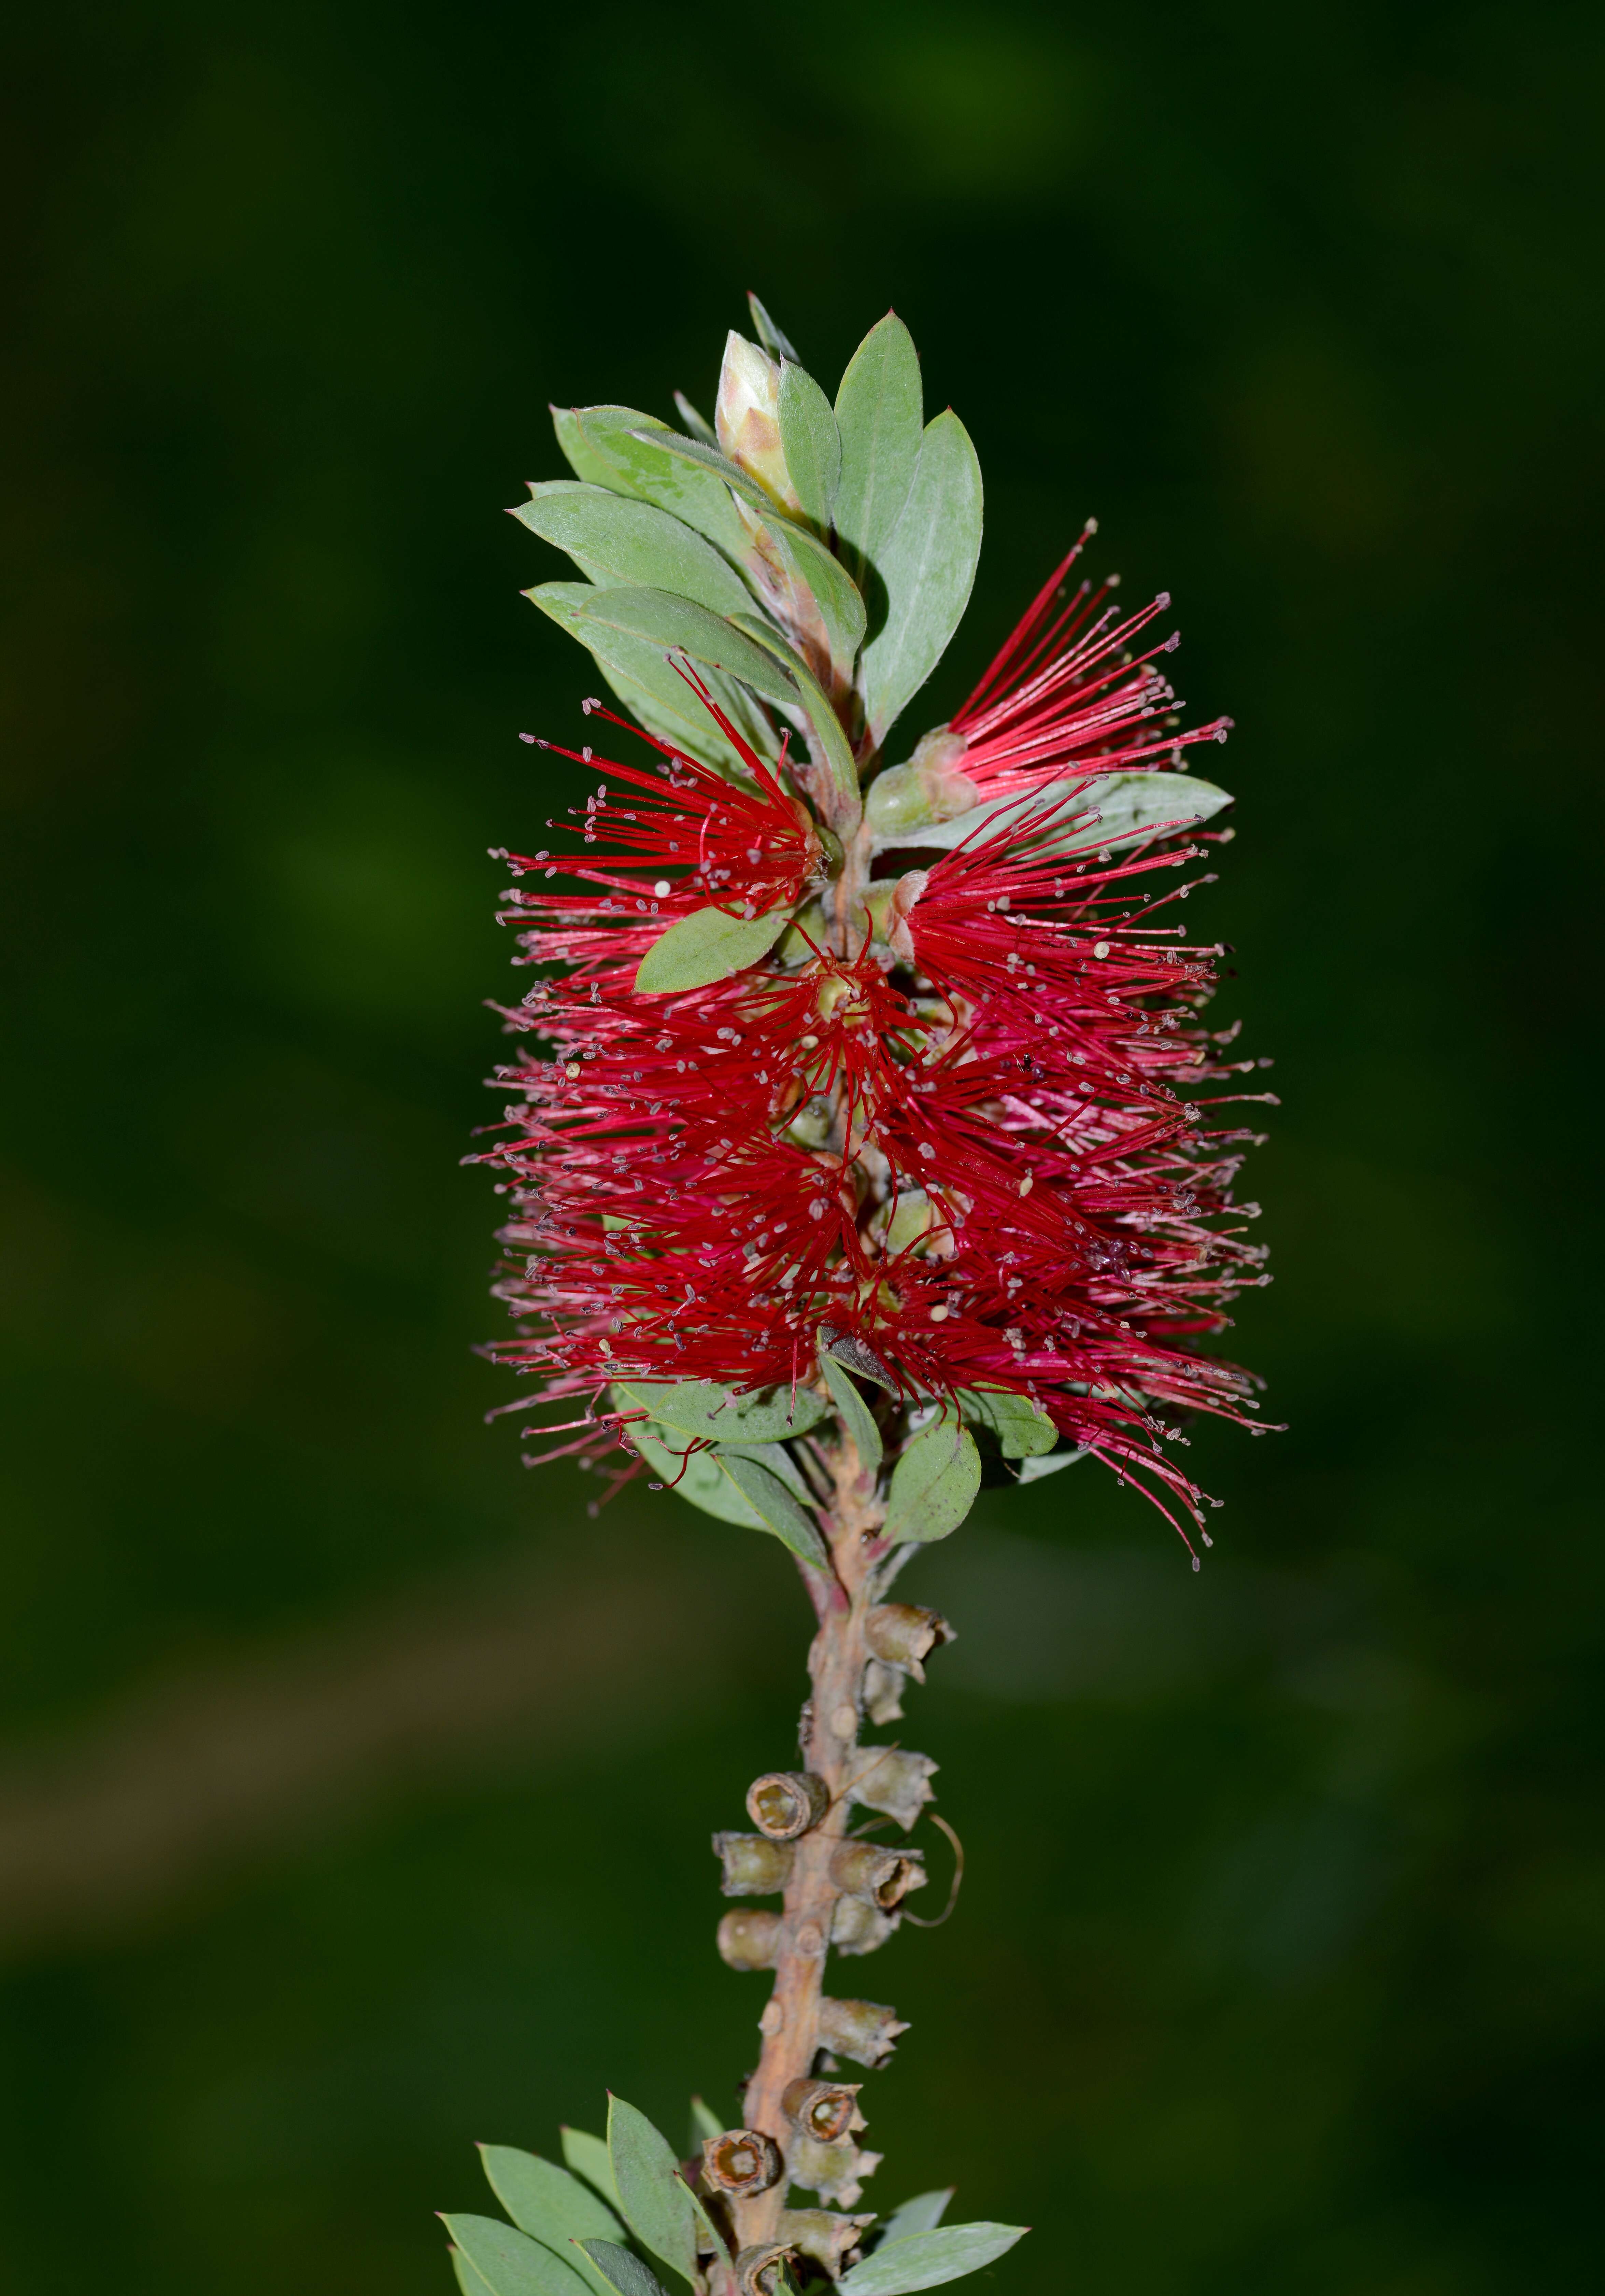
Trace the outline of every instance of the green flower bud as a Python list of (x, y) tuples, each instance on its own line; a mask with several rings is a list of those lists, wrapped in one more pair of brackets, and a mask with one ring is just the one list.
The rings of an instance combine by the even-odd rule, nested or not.
[(967, 748), (964, 737), (941, 726), (921, 737), (910, 761), (881, 773), (870, 786), (865, 798), (865, 812), (873, 834), (882, 843), (896, 843), (898, 833), (923, 828), (966, 813), (981, 801), (981, 791), (959, 767)]

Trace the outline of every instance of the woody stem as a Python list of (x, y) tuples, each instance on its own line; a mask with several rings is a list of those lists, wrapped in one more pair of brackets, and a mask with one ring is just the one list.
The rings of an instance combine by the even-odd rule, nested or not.
[[(834, 1491), (826, 1529), (834, 1575), (811, 1574), (821, 1621), (808, 1657), (813, 1692), (805, 1716), (802, 1751), (806, 1767), (829, 1788), (831, 1804), (820, 1823), (799, 1838), (784, 1898), (773, 1993), (759, 2023), (765, 2039), (758, 2068), (748, 2086), (743, 2120), (747, 2128), (769, 2134), (785, 2156), (793, 2135), (781, 2101), (790, 2082), (811, 2075), (817, 2049), (823, 1969), (839, 1891), (831, 1875), (831, 1858), (847, 1833), (846, 1784), (857, 1741), (867, 1649), (865, 1622), (873, 1601), (874, 1566), (884, 1555), (872, 1475), (863, 1472), (856, 1449), (844, 1431), (831, 1458)], [(766, 2192), (733, 2202), (740, 2248), (772, 2242), (786, 2200), (786, 2178)]]

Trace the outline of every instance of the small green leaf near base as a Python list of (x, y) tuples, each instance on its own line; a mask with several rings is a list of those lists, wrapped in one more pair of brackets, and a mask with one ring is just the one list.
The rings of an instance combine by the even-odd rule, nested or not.
[(893, 1541), (934, 1542), (949, 1535), (966, 1517), (980, 1486), (981, 1461), (973, 1439), (951, 1410), (946, 1408), (938, 1417), (913, 1438), (897, 1462), (892, 1475), (883, 1535)]
[(725, 980), (761, 961), (789, 925), (793, 911), (786, 906), (751, 918), (733, 916), (725, 908), (712, 906), (693, 912), (667, 928), (640, 962), (634, 982), (638, 994), (668, 996)]
[(838, 2288), (855, 2296), (909, 2296), (909, 2292), (939, 2285), (984, 2268), (1014, 2246), (1029, 2227), (979, 2222), (912, 2234), (882, 2243), (839, 2279)]

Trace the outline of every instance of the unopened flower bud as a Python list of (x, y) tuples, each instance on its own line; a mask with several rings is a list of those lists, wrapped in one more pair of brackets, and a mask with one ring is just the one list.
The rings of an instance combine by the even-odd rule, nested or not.
[(781, 438), (778, 407), (781, 369), (758, 346), (733, 331), (728, 335), (716, 404), (715, 428), (720, 448), (727, 458), (757, 480), (784, 510), (798, 512), (801, 505), (787, 465)]
[(893, 2052), (897, 2038), (909, 2029), (906, 2021), (900, 2021), (892, 2006), (856, 1999), (836, 1999), (827, 1997), (819, 2001), (818, 2030), (821, 2043), (832, 2052), (873, 2070), (884, 2065)]
[(860, 2083), (842, 2084), (800, 2078), (789, 2083), (781, 2096), (782, 2108), (800, 2132), (825, 2143), (833, 2143), (864, 2126), (857, 2103)]
[(787, 2210), (781, 2211), (777, 2229), (788, 2247), (820, 2264), (834, 2278), (848, 2266), (864, 2233), (875, 2220), (873, 2215), (841, 2216), (824, 2210)]
[(854, 1802), (891, 1817), (906, 1830), (913, 1826), (924, 1805), (935, 1797), (928, 1781), (938, 1767), (929, 1756), (893, 1748), (859, 1746), (849, 1759), (847, 1788), (848, 1798)]
[(823, 2202), (851, 2209), (861, 2196), (864, 2182), (880, 2164), (883, 2155), (861, 2150), (848, 2141), (831, 2144), (799, 2136), (788, 2149), (787, 2173), (790, 2181), (815, 2191)]
[(874, 834), (884, 843), (895, 842), (898, 833), (936, 824), (969, 811), (981, 801), (981, 789), (959, 768), (968, 746), (965, 738), (943, 726), (923, 735), (909, 762), (879, 774), (865, 795), (865, 814)]
[(737, 2197), (749, 2197), (768, 2189), (779, 2180), (783, 2166), (779, 2148), (772, 2138), (760, 2131), (738, 2130), (724, 2132), (702, 2142), (703, 2178), (712, 2189)]
[(871, 1610), (866, 1623), (866, 1640), (874, 1655), (888, 1664), (902, 1668), (918, 1682), (925, 1680), (922, 1662), (934, 1648), (954, 1639), (953, 1629), (938, 1612), (906, 1603), (886, 1603)]
[(728, 1913), (719, 1922), (717, 1936), (718, 1952), (729, 1966), (741, 1970), (763, 1970), (774, 1967), (780, 1942), (781, 1916), (773, 1911), (745, 1909)]
[(747, 1794), (747, 1808), (756, 1826), (773, 1841), (792, 1841), (818, 1823), (830, 1806), (830, 1791), (822, 1779), (809, 1773), (769, 1773), (757, 1778)]
[(729, 1897), (765, 1895), (783, 1890), (789, 1880), (795, 1852), (790, 1843), (774, 1841), (762, 1836), (721, 1832), (713, 1835), (713, 1853), (723, 1861), (722, 1893)]
[(874, 1951), (896, 1931), (900, 1916), (881, 1911), (863, 1898), (845, 1896), (838, 1899), (832, 1912), (830, 1944), (844, 1956), (857, 1956)]
[(897, 1905), (911, 1890), (922, 1886), (927, 1879), (919, 1853), (901, 1853), (866, 1841), (845, 1841), (831, 1853), (830, 1876), (839, 1890), (887, 1910)]

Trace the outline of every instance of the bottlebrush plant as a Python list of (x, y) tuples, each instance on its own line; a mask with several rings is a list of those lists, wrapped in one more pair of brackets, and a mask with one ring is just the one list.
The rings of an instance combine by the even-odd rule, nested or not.
[(1225, 740), (1228, 719), (1184, 730), (1168, 674), (1167, 597), (1122, 614), (1115, 582), (1074, 577), (1090, 524), (951, 721), (907, 742), (892, 732), (942, 656), (969, 602), (982, 536), (982, 481), (971, 440), (951, 409), (925, 422), (915, 346), (894, 314), (871, 329), (831, 402), (754, 298), (755, 341), (729, 335), (712, 426), (678, 395), (680, 429), (619, 405), (554, 413), (572, 477), (537, 481), (514, 514), (580, 570), (527, 594), (585, 647), (629, 719), (587, 701), (621, 758), (564, 750), (599, 780), (539, 849), (514, 856), (505, 911), (535, 982), (504, 1017), (526, 1048), (495, 1078), (508, 1103), (485, 1153), (510, 1204), (501, 1283), (514, 1332), (487, 1352), (534, 1381), (543, 1461), (573, 1457), (613, 1492), (632, 1476), (791, 1549), (817, 1617), (797, 1766), (757, 1776), (746, 1800), (751, 1829), (714, 1834), (727, 1912), (717, 1943), (733, 1969), (774, 1974), (734, 2124), (696, 2103), (690, 2158), (615, 2097), (605, 2138), (564, 2131), (565, 2168), (512, 2148), (485, 2148), (488, 2177), (510, 2219), (446, 2218), (465, 2296), (661, 2296), (659, 2267), (707, 2296), (768, 2296), (833, 2281), (854, 2296), (899, 2296), (977, 2271), (1013, 2244), (1020, 2226), (940, 2224), (948, 2193), (923, 2194), (881, 2219), (859, 2206), (872, 2170), (853, 2067), (880, 2070), (905, 2027), (889, 2005), (824, 1993), (826, 1960), (879, 1949), (926, 1878), (921, 1849), (878, 1838), (923, 1819), (937, 1764), (884, 1732), (952, 1628), (934, 1611), (891, 1598), (903, 1563), (961, 1525), (982, 1484), (1029, 1482), (1089, 1456), (1144, 1489), (1191, 1546), (1205, 1501), (1171, 1448), (1199, 1411), (1253, 1425), (1253, 1381), (1204, 1349), (1240, 1287), (1265, 1281), (1231, 1194), (1249, 1133), (1225, 1103), (1268, 1095), (1206, 1090), (1253, 1068), (1202, 1024), (1219, 949), (1188, 944), (1177, 915), (1228, 796), (1186, 770), (1192, 744)]

